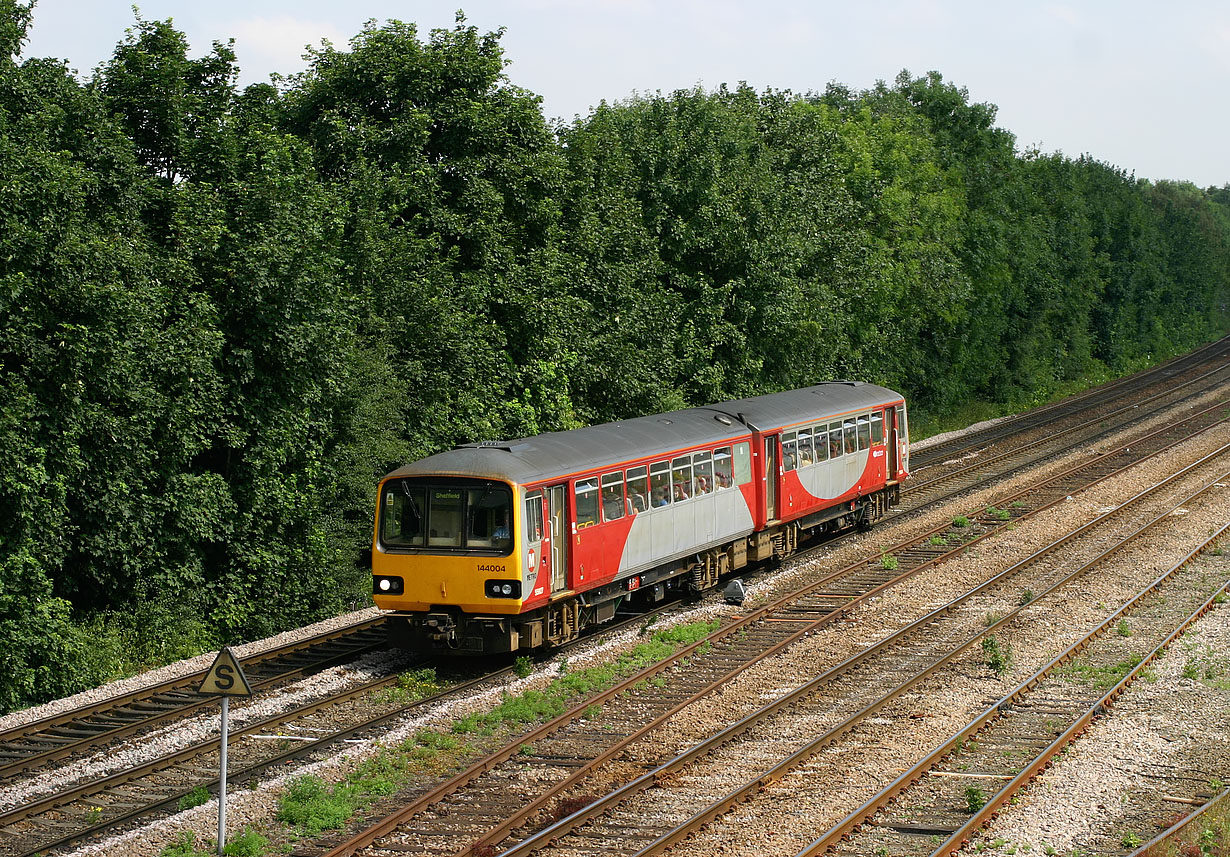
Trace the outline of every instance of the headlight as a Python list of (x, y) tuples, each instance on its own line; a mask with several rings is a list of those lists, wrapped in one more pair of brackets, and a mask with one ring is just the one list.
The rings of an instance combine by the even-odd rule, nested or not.
[(402, 577), (396, 576), (373, 576), (373, 594), (386, 594), (397, 595), (404, 593), (404, 582)]
[(484, 591), (487, 597), (492, 598), (514, 598), (519, 599), (521, 596), (521, 581), (499, 580), (486, 580), (484, 587)]

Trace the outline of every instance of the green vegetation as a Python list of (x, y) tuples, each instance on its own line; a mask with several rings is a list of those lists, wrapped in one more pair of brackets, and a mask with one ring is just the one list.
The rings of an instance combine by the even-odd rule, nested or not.
[(998, 676), (1003, 676), (1012, 670), (1013, 658), (1011, 646), (1007, 641), (1001, 641), (994, 636), (984, 637), (981, 643), (984, 656), (984, 664)]
[(1133, 654), (1127, 658), (1114, 664), (1094, 665), (1082, 658), (1063, 665), (1056, 670), (1056, 675), (1063, 676), (1073, 681), (1078, 681), (1099, 689), (1111, 688), (1143, 661), (1141, 656)]
[(881, 565), (884, 570), (895, 570), (899, 567), (899, 563), (896, 557), (890, 554), (883, 554), (881, 558)]
[(974, 785), (970, 785), (966, 787), (964, 792), (967, 804), (967, 811), (971, 814), (975, 813), (982, 809), (986, 804), (987, 798), (984, 791), (979, 787)]
[(201, 786), (197, 786), (180, 798), (177, 805), (180, 812), (192, 808), (202, 805), (210, 800), (211, 796), (208, 788)]
[(438, 680), (434, 668), (420, 668), (403, 673), (399, 676), (396, 687), (384, 691), (382, 697), (384, 701), (394, 701), (404, 704), (408, 704), (422, 700), (440, 693), (443, 689)]
[[(223, 848), (223, 854), (229, 857), (262, 857), (268, 853), (269, 840), (256, 830), (246, 829), (240, 833), (230, 837)], [(159, 857), (212, 857), (217, 854), (216, 840), (211, 841), (208, 848), (197, 847), (195, 834), (190, 831), (179, 834), (175, 842), (159, 852)]]
[(953, 526), (957, 528), (965, 528), (969, 527), (970, 523), (969, 519), (966, 516), (961, 515), (953, 517)]
[(0, 202), (0, 711), (25, 706), (181, 656), (273, 633), (368, 603), (370, 583), (356, 561), (370, 540), (374, 480), (395, 466), (461, 442), (522, 436), (853, 376), (885, 384), (909, 396), (916, 438), (954, 413), (963, 419), (1013, 411), (1167, 358), (1230, 328), (1230, 190), (1137, 179), (1125, 168), (1026, 149), (995, 123), (996, 110), (934, 72), (855, 91), (835, 83), (808, 95), (738, 86), (631, 97), (554, 128), (542, 117), (538, 97), (510, 82), (500, 36), (466, 24), (421, 34), (412, 23), (368, 24), (347, 46), (314, 48), (302, 75), (238, 89), (238, 59), (224, 36), (198, 58), (170, 21), (138, 20), (108, 60), (82, 82), (59, 60), (20, 57), (34, 15), (28, 4), (0, 0), (0, 174), (9, 178)]

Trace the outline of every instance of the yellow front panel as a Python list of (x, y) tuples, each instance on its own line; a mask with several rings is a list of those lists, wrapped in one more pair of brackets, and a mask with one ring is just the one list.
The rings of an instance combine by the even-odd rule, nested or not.
[(467, 612), (480, 613), (515, 614), (520, 612), (522, 600), (514, 598), (489, 598), (484, 593), (484, 582), (493, 579), (519, 580), (521, 576), (519, 551), (505, 557), (480, 557), (470, 556), (384, 553), (378, 549), (373, 552), (373, 573), (377, 575), (395, 575), (403, 578), (405, 589), (402, 595), (374, 594), (374, 600), (379, 609), (413, 612), (424, 612), (441, 605), (457, 606)]

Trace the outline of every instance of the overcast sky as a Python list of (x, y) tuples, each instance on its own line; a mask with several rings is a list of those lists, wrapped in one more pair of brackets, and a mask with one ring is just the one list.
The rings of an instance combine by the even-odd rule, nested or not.
[[(634, 93), (746, 82), (755, 87), (821, 92), (830, 80), (861, 90), (907, 69), (916, 76), (934, 69), (969, 91), (971, 100), (998, 105), (997, 124), (1015, 134), (1019, 148), (1033, 146), (1075, 157), (1085, 153), (1148, 179), (1185, 179), (1203, 187), (1230, 184), (1230, 3), (1212, 0), (1057, 2), (982, 0), (842, 0), (458, 0), (145, 0), (136, 4), (147, 21), (172, 18), (199, 56), (216, 40), (234, 39), (243, 85), (302, 70), (303, 47), (326, 39), (343, 48), (368, 19), (414, 21), (424, 37), (431, 28), (451, 27), (458, 7), (481, 31), (503, 28), (509, 81), (542, 96), (545, 116), (569, 120), (602, 100), (617, 101)], [(26, 55), (60, 57), (85, 76), (108, 57), (134, 21), (130, 0), (38, 0)]]

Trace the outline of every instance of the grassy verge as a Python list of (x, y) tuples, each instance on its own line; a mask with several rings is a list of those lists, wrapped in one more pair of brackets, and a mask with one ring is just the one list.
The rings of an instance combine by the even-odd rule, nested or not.
[[(315, 776), (295, 778), (281, 796), (276, 819), (258, 830), (251, 830), (227, 845), (227, 854), (255, 857), (286, 853), (298, 840), (318, 838), (324, 831), (340, 829), (382, 799), (425, 777), (445, 777), (493, 746), (512, 740), (529, 726), (551, 720), (585, 697), (601, 691), (709, 635), (720, 625), (719, 621), (683, 624), (651, 633), (646, 640), (609, 663), (573, 670), (563, 663), (559, 674), (541, 689), (506, 695), (491, 711), (461, 717), (444, 730), (427, 729), (359, 764), (340, 782), (330, 784)], [(199, 850), (192, 834), (187, 834), (161, 853), (160, 857), (196, 857), (216, 853), (214, 849)], [(433, 678), (418, 670), (407, 680), (412, 694), (418, 695)]]

